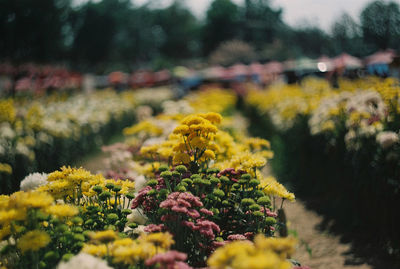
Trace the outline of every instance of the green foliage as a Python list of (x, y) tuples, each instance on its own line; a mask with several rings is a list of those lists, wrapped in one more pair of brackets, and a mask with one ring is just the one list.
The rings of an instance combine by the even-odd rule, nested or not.
[(364, 41), (371, 43), (374, 47), (374, 49), (385, 49), (391, 47), (398, 47), (399, 43), (400, 33), (400, 8), (398, 3), (392, 2), (374, 1), (367, 6), (362, 12), (360, 17), (361, 23), (364, 39)]

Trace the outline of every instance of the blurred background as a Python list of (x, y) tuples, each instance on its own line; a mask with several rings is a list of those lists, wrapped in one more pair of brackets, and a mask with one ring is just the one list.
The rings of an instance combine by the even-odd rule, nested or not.
[(357, 57), (364, 57), (388, 48), (397, 49), (400, 44), (400, 10), (398, 1), (370, 1), (364, 0), (341, 2), (267, 0), (216, 0), (212, 1), (112, 0), (91, 1), (79, 0), (22, 0), (16, 1), (0, 0), (0, 61), (19, 65), (28, 62), (64, 65), (77, 71), (101, 74), (117, 70), (129, 72), (142, 68), (156, 70), (181, 65), (198, 67), (206, 63), (227, 65), (257, 61), (265, 62), (273, 60), (281, 61), (303, 57), (317, 58), (323, 55), (334, 57), (344, 52)]

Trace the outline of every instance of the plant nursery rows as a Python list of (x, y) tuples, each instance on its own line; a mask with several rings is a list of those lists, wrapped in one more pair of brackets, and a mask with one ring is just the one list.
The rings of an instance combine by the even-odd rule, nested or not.
[[(371, 233), (371, 239), (390, 255), (398, 257), (400, 236), (397, 226), (400, 182), (399, 173), (400, 143), (399, 82), (393, 79), (368, 78), (355, 81), (339, 80), (339, 88), (333, 88), (323, 80), (307, 79), (298, 85), (275, 84), (263, 90), (244, 84), (247, 94), (238, 96), (234, 91), (214, 86), (206, 86), (179, 99), (175, 98), (171, 87), (118, 92), (110, 90), (97, 91), (90, 94), (76, 93), (57, 93), (32, 99), (21, 97), (0, 100), (0, 268), (216, 268), (305, 269), (309, 267), (291, 258), (300, 242), (291, 235), (286, 222), (285, 204), (295, 202), (295, 195), (311, 196), (319, 201), (319, 210), (329, 214), (350, 230), (364, 230)], [(108, 155), (99, 175), (70, 164), (101, 147)], [(123, 132), (123, 142), (108, 145), (109, 138)]]

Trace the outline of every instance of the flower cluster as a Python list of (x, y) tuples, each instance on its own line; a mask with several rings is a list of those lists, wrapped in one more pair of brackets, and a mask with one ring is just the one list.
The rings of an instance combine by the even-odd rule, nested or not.
[[(111, 153), (106, 172), (114, 179), (109, 179), (100, 174), (93, 174), (82, 168), (64, 167), (48, 174), (30, 174), (21, 184), (22, 191), (6, 196), (0, 196), (0, 239), (6, 250), (0, 252), (0, 265), (8, 267), (28, 267), (32, 265), (42, 268), (65, 268), (72, 266), (83, 268), (196, 268), (209, 266), (213, 268), (257, 268), (290, 268), (289, 257), (293, 251), (294, 242), (291, 238), (277, 239), (277, 232), (287, 224), (278, 219), (278, 211), (282, 209), (284, 200), (294, 201), (294, 195), (273, 178), (264, 176), (260, 170), (273, 155), (268, 141), (260, 138), (249, 138), (245, 131), (247, 123), (236, 116), (222, 117), (220, 113), (227, 113), (232, 109), (235, 99), (234, 94), (221, 90), (202, 92), (187, 97), (182, 109), (173, 110), (169, 104), (169, 113), (151, 117), (145, 112), (145, 120), (125, 129), (126, 142), (104, 148)], [(212, 112), (205, 112), (207, 102), (215, 105)], [(244, 252), (229, 250), (238, 243)], [(40, 112), (33, 110), (31, 116), (41, 118)], [(275, 203), (277, 196), (281, 200), (279, 208)], [(179, 114), (195, 110), (197, 114)]]
[(286, 260), (294, 251), (296, 242), (292, 239), (286, 238), (281, 239), (264, 237), (263, 235), (257, 235), (254, 240), (254, 243), (246, 240), (242, 241), (236, 241), (229, 243), (215, 251), (209, 259), (208, 262), (210, 268), (217, 269), (229, 268), (236, 269), (248, 268), (261, 269), (273, 269), (277, 268), (286, 269), (292, 268), (292, 265)]
[(75, 94), (70, 96), (60, 95), (52, 95), (31, 100), (27, 98), (0, 100), (0, 163), (7, 164), (13, 169), (8, 174), (0, 173), (1, 182), (0, 193), (9, 193), (18, 189), (19, 183), (23, 177), (36, 169), (45, 170), (56, 169), (65, 163), (70, 163), (79, 155), (96, 148), (103, 143), (104, 139), (128, 124), (132, 123), (134, 119), (133, 115), (135, 107), (133, 93), (118, 94), (111, 91), (100, 91), (89, 95), (85, 94)]

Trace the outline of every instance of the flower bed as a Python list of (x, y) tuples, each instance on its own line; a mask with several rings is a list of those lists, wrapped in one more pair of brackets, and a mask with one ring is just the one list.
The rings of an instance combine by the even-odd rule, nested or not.
[(0, 188), (0, 193), (9, 193), (18, 189), (20, 180), (29, 173), (35, 171), (49, 172), (64, 164), (73, 162), (78, 158), (102, 145), (109, 138), (134, 121), (135, 101), (132, 93), (117, 94), (111, 91), (101, 91), (90, 95), (78, 94), (69, 97), (55, 95), (33, 101), (21, 99), (0, 99), (0, 175), (1, 179)]
[[(168, 268), (196, 268), (208, 266), (212, 268), (297, 268), (288, 259), (295, 249), (295, 240), (291, 238), (278, 238), (277, 234), (285, 234), (285, 224), (281, 220), (283, 200), (294, 200), (294, 195), (286, 190), (275, 178), (262, 174), (260, 170), (272, 156), (268, 141), (257, 138), (248, 138), (240, 127), (245, 125), (236, 123), (237, 119), (214, 112), (200, 113), (199, 100), (207, 100), (208, 93), (202, 93), (186, 100), (163, 104), (167, 112), (156, 117), (151, 117), (125, 130), (126, 142), (106, 148), (112, 153), (109, 161), (108, 175), (113, 175), (116, 179), (106, 179), (101, 175), (93, 175), (84, 170), (65, 167), (48, 175), (37, 174), (27, 178), (33, 191), (16, 193), (0, 197), (0, 234), (6, 249), (0, 253), (2, 263), (9, 267), (33, 266), (37, 264), (42, 268), (68, 268), (75, 266), (82, 268)], [(231, 111), (235, 101), (233, 95), (223, 91), (216, 91), (214, 97), (228, 96), (230, 101), (223, 99), (215, 109), (225, 114)], [(181, 114), (190, 109), (195, 110), (196, 114)]]
[(251, 91), (247, 99), (247, 111), (252, 121), (252, 129), (254, 133), (271, 140), (276, 156), (272, 162), (273, 170), (280, 179), (295, 187), (297, 193), (315, 196), (321, 206), (319, 210), (327, 212), (351, 231), (353, 229), (361, 229), (371, 231), (371, 239), (376, 239), (385, 246), (387, 252), (394, 254), (399, 247), (400, 234), (395, 224), (400, 214), (393, 205), (400, 203), (399, 155), (400, 151), (399, 136), (399, 98), (400, 89), (398, 81), (391, 79), (382, 80), (373, 78), (353, 82), (342, 81), (338, 89), (331, 88), (326, 82), (318, 80), (307, 80), (300, 86), (277, 86), (266, 91)]

